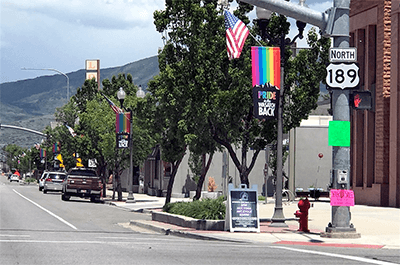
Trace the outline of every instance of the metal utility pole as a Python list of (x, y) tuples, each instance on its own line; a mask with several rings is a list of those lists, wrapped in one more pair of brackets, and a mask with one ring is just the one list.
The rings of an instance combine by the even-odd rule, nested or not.
[[(350, 0), (333, 0), (333, 7), (323, 13), (312, 10), (306, 7), (297, 5), (286, 1), (268, 0), (241, 0), (241, 1), (302, 21), (319, 27), (322, 31), (324, 36), (333, 37), (333, 47), (344, 48), (349, 48), (349, 20)], [(328, 225), (326, 232), (322, 236), (328, 237), (347, 238), (361, 237), (350, 222), (351, 216), (349, 206), (332, 206), (332, 221)], [(333, 151), (332, 171), (333, 173), (332, 183), (334, 189), (349, 189), (350, 163), (350, 147), (334, 146)], [(332, 98), (333, 120), (340, 121), (350, 121), (349, 89), (338, 89), (333, 91)], [(345, 181), (341, 180), (339, 184), (338, 174), (346, 174)]]
[[(349, 22), (350, 0), (334, 0), (333, 10), (334, 20), (332, 31), (330, 35), (333, 39), (333, 47), (342, 48), (349, 48)], [(351, 167), (350, 162), (350, 146), (332, 146), (332, 152), (332, 188), (346, 190), (350, 188), (350, 181), (349, 179)], [(332, 212), (331, 221), (326, 228), (326, 232), (320, 235), (324, 237), (347, 238), (357, 238), (361, 236), (350, 222), (351, 219), (350, 206), (332, 206)], [(350, 106), (349, 102), (350, 96), (350, 89), (332, 89), (332, 101), (333, 121), (346, 121), (350, 122)], [(340, 174), (345, 176), (343, 180), (338, 179)]]

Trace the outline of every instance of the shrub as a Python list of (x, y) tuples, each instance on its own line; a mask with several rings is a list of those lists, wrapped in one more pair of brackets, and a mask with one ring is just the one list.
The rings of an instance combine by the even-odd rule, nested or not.
[(225, 217), (225, 210), (224, 197), (222, 196), (216, 199), (206, 199), (198, 200), (190, 202), (182, 202), (170, 203), (164, 206), (163, 211), (173, 214), (181, 215), (197, 219), (218, 220), (223, 220)]
[(29, 183), (32, 182), (36, 182), (37, 180), (36, 179), (31, 177), (27, 177), (26, 179), (25, 177), (25, 182)]

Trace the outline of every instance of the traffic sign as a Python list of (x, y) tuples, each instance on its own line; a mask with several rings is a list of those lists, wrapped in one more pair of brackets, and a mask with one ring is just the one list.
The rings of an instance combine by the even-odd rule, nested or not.
[(355, 63), (330, 63), (327, 68), (327, 72), (326, 81), (327, 85), (332, 88), (339, 88), (343, 89), (348, 88), (353, 88), (359, 85), (359, 66)]
[(332, 62), (357, 62), (357, 49), (355, 48), (338, 48), (334, 47), (336, 48), (330, 48), (329, 51), (329, 61)]

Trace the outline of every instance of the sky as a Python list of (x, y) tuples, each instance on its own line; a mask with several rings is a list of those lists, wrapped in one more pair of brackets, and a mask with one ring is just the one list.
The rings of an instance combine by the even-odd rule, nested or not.
[[(163, 46), (162, 35), (156, 31), (153, 21), (153, 11), (165, 9), (164, 0), (25, 0), (0, 0), (0, 83), (11, 82), (34, 78), (40, 76), (57, 74), (56, 72), (47, 70), (21, 70), (22, 68), (55, 69), (66, 74), (85, 68), (85, 60), (92, 59), (99, 59), (101, 68), (117, 67), (146, 58), (157, 55), (158, 49)], [(312, 9), (322, 12), (333, 6), (333, 0), (306, 0), (306, 4)], [(294, 20), (290, 20), (293, 27), (289, 36), (293, 36), (298, 33)], [(297, 46), (306, 47), (305, 38)], [(256, 18), (255, 11), (250, 14), (250, 18)], [(298, 3), (298, 0), (290, 0), (294, 3)], [(235, 3), (229, 9), (235, 9)], [(305, 32), (312, 27), (308, 25)]]

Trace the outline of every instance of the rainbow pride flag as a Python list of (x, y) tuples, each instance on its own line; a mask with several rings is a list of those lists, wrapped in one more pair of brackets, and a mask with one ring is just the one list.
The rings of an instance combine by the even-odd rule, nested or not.
[(280, 66), (280, 47), (251, 47), (252, 65), (252, 83), (253, 87), (257, 85), (263, 85), (268, 82), (272, 85), (280, 89), (280, 73), (281, 75)]
[(40, 149), (40, 158), (45, 158), (46, 156), (46, 150), (42, 149)]
[(116, 116), (116, 133), (125, 133), (130, 134), (130, 126), (131, 128), (130, 121), (130, 112), (127, 112), (123, 113), (117, 113)]
[(59, 153), (60, 151), (60, 142), (55, 142), (57, 143), (53, 144), (53, 153)]

